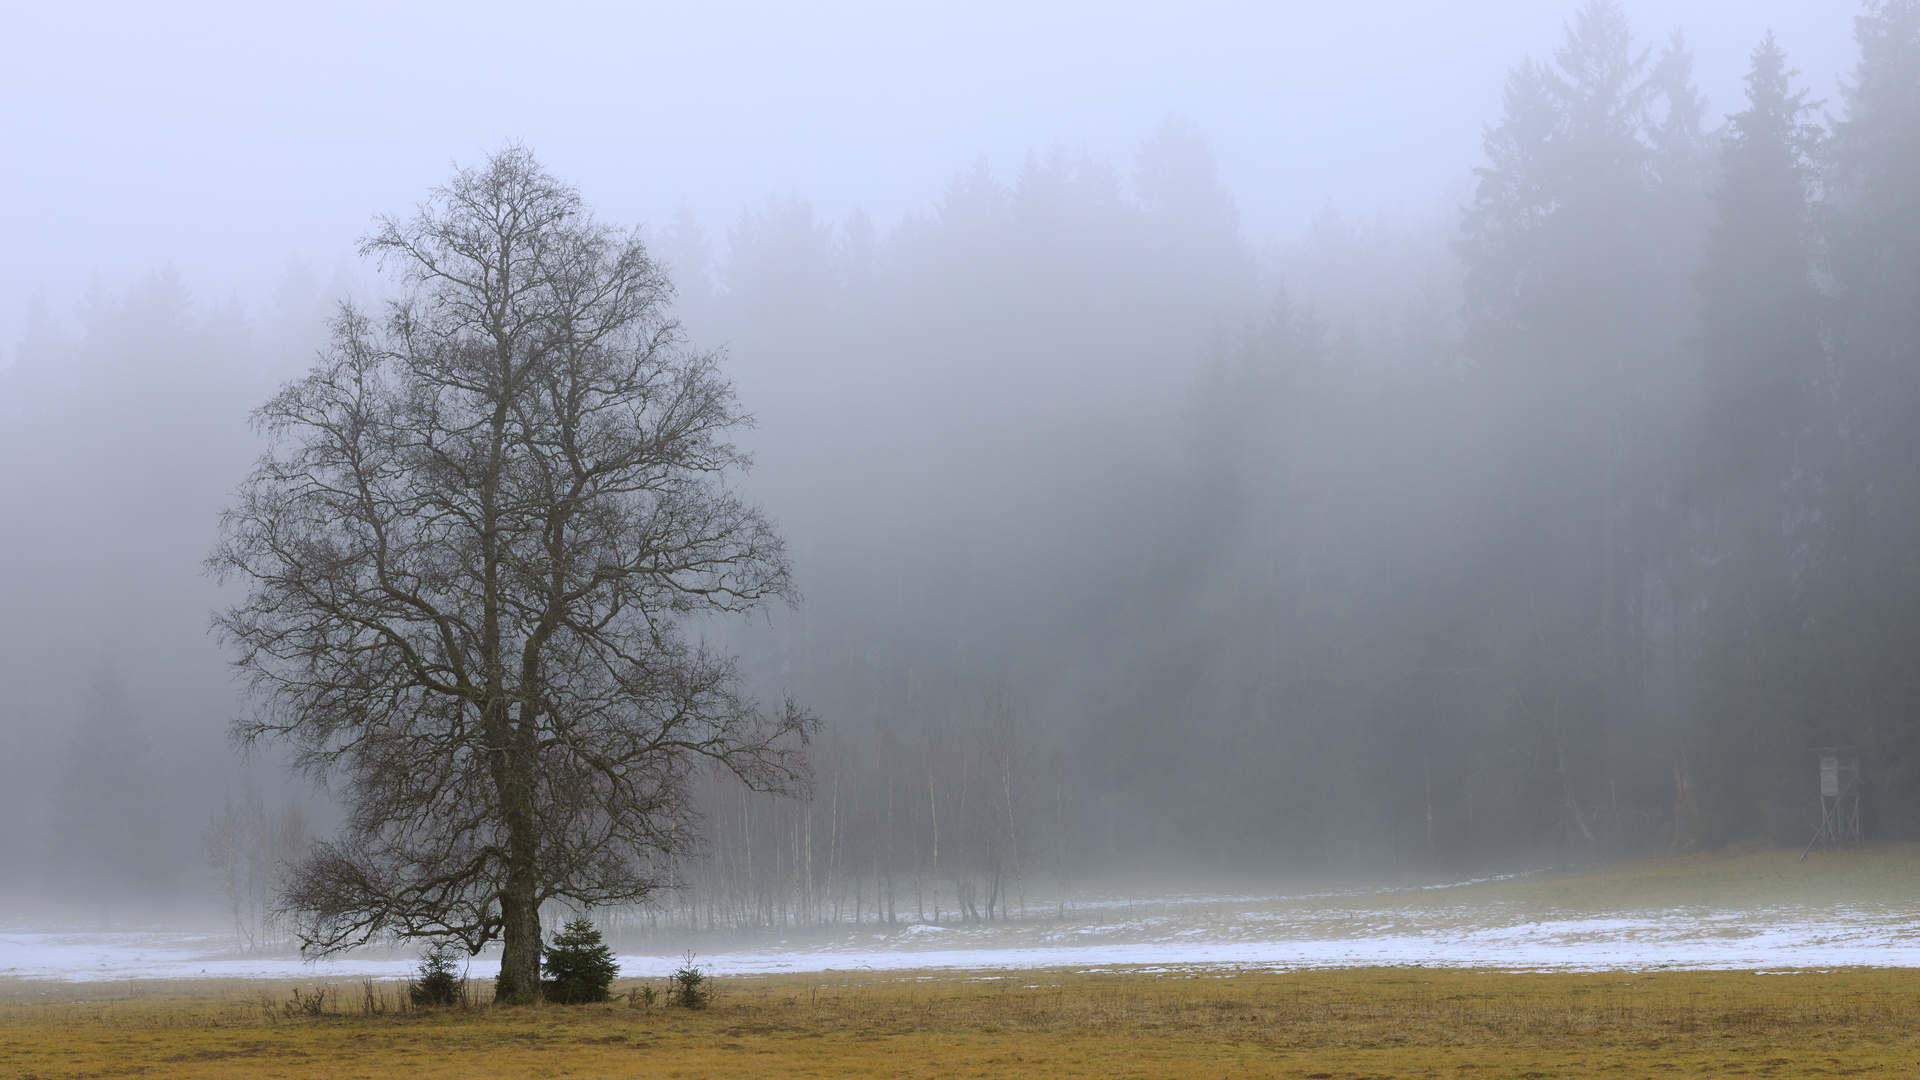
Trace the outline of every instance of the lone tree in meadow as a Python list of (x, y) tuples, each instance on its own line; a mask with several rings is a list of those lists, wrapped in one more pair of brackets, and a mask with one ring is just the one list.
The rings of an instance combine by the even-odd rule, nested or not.
[(295, 866), (283, 902), (300, 916), (307, 949), (325, 954), (386, 937), (453, 939), (475, 952), (497, 938), (504, 946), (497, 991), (511, 1001), (540, 995), (541, 905), (556, 900), (587, 906), (639, 902), (661, 885), (668, 854), (689, 847), (689, 781), (701, 767), (721, 767), (760, 791), (789, 791), (804, 781), (802, 751), (813, 720), (790, 701), (769, 710), (744, 697), (733, 657), (689, 639), (688, 620), (751, 612), (794, 595), (782, 540), (769, 520), (729, 489), (727, 475), (749, 463), (728, 438), (747, 421), (712, 354), (690, 350), (666, 310), (672, 286), (635, 234), (601, 224), (523, 148), (511, 146), (435, 191), (409, 220), (382, 219), (362, 245), (403, 287), (379, 318), (343, 305), (317, 365), (255, 412), (272, 446), (239, 490), (209, 564), (217, 576), (245, 581), (247, 598), (214, 619), (248, 679), (253, 708), (234, 725), (238, 742), (288, 744), (298, 770), (336, 788), (347, 812), (343, 829)]

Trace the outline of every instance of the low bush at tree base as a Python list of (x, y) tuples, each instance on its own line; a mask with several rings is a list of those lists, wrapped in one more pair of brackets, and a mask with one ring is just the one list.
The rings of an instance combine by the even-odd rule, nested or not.
[(542, 988), (546, 1001), (564, 1004), (578, 1004), (604, 1002), (610, 999), (609, 987), (619, 970), (611, 951), (602, 941), (602, 936), (589, 920), (582, 918), (568, 922), (555, 937), (544, 958)]

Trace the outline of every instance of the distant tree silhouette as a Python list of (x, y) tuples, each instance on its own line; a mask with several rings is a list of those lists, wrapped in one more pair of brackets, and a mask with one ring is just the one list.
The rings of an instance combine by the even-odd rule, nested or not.
[(155, 889), (167, 883), (166, 854), (156, 849), (155, 811), (161, 804), (151, 744), (110, 651), (101, 651), (86, 685), (81, 713), (60, 745), (47, 796), (46, 872), (49, 885), (63, 898), (97, 908), (102, 928), (108, 926), (113, 906), (132, 897), (141, 888)]
[(638, 903), (664, 884), (670, 858), (693, 847), (689, 786), (700, 768), (721, 768), (758, 790), (788, 790), (802, 780), (801, 747), (813, 720), (791, 703), (768, 712), (742, 693), (733, 657), (687, 638), (688, 619), (750, 612), (794, 595), (784, 545), (770, 522), (725, 485), (747, 460), (727, 439), (746, 422), (713, 354), (688, 350), (665, 310), (671, 287), (636, 235), (596, 222), (577, 196), (517, 145), (459, 173), (410, 220), (385, 219), (364, 244), (406, 287), (379, 323), (344, 305), (319, 363), (255, 413), (274, 445), (242, 487), (209, 565), (247, 585), (247, 597), (216, 618), (257, 705), (234, 726), (238, 739), (288, 744), (301, 771), (334, 779), (348, 814), (339, 838), (316, 845), (291, 876), (286, 903), (304, 914), (303, 940), (316, 951), (350, 948), (383, 934), (458, 941), (474, 952), (497, 938), (504, 945), (497, 991), (505, 1001), (539, 997), (540, 905), (559, 899), (580, 906)]
[(1700, 550), (1694, 554), (1702, 605), (1698, 669), (1705, 826), (1718, 837), (1759, 827), (1793, 838), (1805, 813), (1802, 781), (1820, 683), (1805, 633), (1810, 560), (1818, 545), (1818, 476), (1833, 453), (1822, 322), (1824, 305), (1814, 283), (1812, 202), (1820, 131), (1807, 118), (1813, 107), (1802, 90), (1794, 90), (1785, 54), (1770, 34), (1752, 53), (1746, 108), (1730, 117), (1720, 152), (1722, 180), (1715, 194), (1715, 219), (1698, 285), (1702, 306), (1700, 426), (1693, 491), (1702, 516)]

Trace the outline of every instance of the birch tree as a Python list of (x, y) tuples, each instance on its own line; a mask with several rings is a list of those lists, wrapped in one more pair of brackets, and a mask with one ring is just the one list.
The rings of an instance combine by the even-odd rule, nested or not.
[(345, 804), (345, 826), (293, 868), (284, 902), (299, 914), (304, 946), (324, 954), (384, 937), (455, 939), (475, 953), (495, 939), (504, 945), (497, 993), (511, 1001), (540, 995), (541, 906), (553, 900), (581, 907), (642, 902), (667, 880), (668, 859), (693, 844), (688, 787), (700, 767), (719, 767), (759, 790), (789, 791), (802, 781), (802, 746), (813, 720), (790, 701), (768, 710), (743, 695), (733, 656), (699, 643), (690, 620), (749, 613), (794, 596), (785, 548), (773, 524), (727, 485), (750, 462), (728, 437), (747, 422), (713, 353), (690, 349), (667, 312), (672, 286), (635, 233), (601, 223), (524, 148), (513, 146), (456, 175), (407, 219), (382, 219), (361, 245), (402, 288), (379, 316), (343, 306), (318, 364), (254, 414), (273, 446), (241, 487), (209, 566), (247, 584), (247, 597), (215, 619), (250, 687), (253, 708), (235, 723), (238, 741), (288, 744), (297, 769), (332, 783)]

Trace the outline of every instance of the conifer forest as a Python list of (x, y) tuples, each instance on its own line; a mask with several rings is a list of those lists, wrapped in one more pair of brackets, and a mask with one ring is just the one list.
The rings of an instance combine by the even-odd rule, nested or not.
[[(1175, 114), (1122, 154), (1081, 150), (1072, 131), (1016, 160), (947, 160), (948, 180), (900, 215), (831, 210), (790, 186), (725, 219), (689, 208), (640, 222), (596, 179), (580, 196), (658, 268), (658, 329), (736, 403), (724, 463), (746, 519), (779, 533), (755, 602), (727, 608), (691, 591), (660, 608), (738, 702), (788, 708), (782, 774), (688, 765), (651, 805), (639, 902), (606, 914), (616, 925), (725, 931), (838, 923), (993, 921), (1045, 916), (1087, 881), (1323, 877), (1388, 870), (1456, 875), (1760, 842), (1805, 845), (1819, 816), (1817, 748), (1858, 747), (1863, 828), (1871, 839), (1920, 840), (1920, 0), (1828, 5), (1854, 36), (1837, 80), (1810, 82), (1786, 34), (1747, 42), (1737, 100), (1701, 91), (1691, 39), (1609, 0), (1583, 0), (1532, 56), (1502, 56), (1503, 91), (1457, 184), (1395, 214), (1328, 203), (1302, 229), (1256, 235), (1204, 122)], [(286, 940), (274, 893), (305, 850), (370, 810), (286, 772), (295, 750), (269, 743), (236, 755), (229, 728), (251, 707), (211, 618), (246, 590), (209, 570), (223, 518), (269, 439), (248, 418), (340, 342), (342, 301), (373, 313), (394, 294), (392, 270), (343, 248), (230, 297), (168, 263), (129, 278), (98, 277), (77, 302), (8, 294), (20, 331), (0, 352), (0, 904), (65, 904), (108, 923), (161, 903), (217, 909), (247, 948)], [(355, 218), (404, 217), (447, 168)], [(511, 129), (468, 137), (459, 167), (517, 143)], [(529, 135), (524, 150), (569, 184), (568, 151)]]

